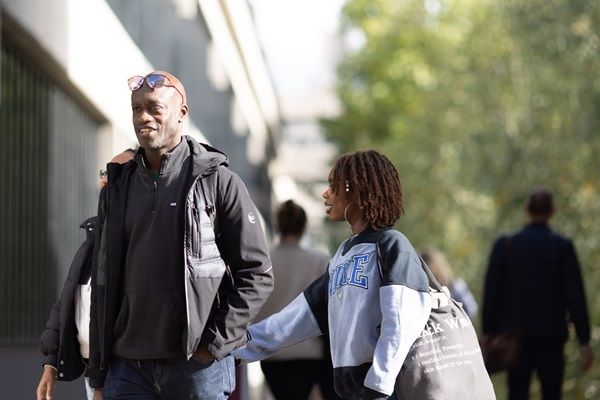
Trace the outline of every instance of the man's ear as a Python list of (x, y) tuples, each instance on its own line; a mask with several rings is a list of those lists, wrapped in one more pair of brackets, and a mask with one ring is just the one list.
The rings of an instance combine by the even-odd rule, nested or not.
[(179, 118), (182, 119), (187, 115), (188, 111), (188, 109), (187, 105), (183, 104), (180, 108)]

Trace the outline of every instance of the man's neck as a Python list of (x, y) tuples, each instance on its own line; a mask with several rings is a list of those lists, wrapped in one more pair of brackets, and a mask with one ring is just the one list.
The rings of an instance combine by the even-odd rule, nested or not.
[(547, 216), (530, 216), (529, 220), (530, 224), (543, 225), (547, 224), (549, 220), (549, 217)]
[(168, 152), (164, 151), (149, 151), (145, 150), (144, 156), (148, 170), (154, 172), (158, 173), (161, 165), (162, 156)]
[(298, 244), (301, 239), (302, 235), (303, 234), (297, 235), (290, 234), (286, 235), (282, 235), (280, 238), (280, 243), (282, 244), (289, 245), (293, 245)]
[(181, 143), (182, 138), (180, 137), (176, 142), (176, 143), (170, 146), (156, 150), (146, 149), (144, 147), (144, 156), (146, 163), (146, 167), (151, 171), (156, 173), (160, 172), (161, 163), (164, 155), (170, 152)]

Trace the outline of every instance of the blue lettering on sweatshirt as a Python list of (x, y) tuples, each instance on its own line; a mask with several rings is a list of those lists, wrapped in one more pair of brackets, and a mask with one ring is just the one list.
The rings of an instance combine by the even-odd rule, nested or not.
[(365, 289), (368, 289), (368, 277), (362, 274), (364, 266), (369, 263), (368, 262), (372, 253), (355, 255), (349, 260), (348, 260), (343, 263), (332, 268), (330, 272), (329, 287), (329, 296), (331, 296), (339, 289), (344, 286), (349, 285)]

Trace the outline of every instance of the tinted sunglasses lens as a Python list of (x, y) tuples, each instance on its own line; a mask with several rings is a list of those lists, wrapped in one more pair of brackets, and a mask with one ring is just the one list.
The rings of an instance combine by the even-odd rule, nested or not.
[(146, 82), (147, 82), (149, 87), (154, 88), (159, 88), (165, 85), (165, 77), (161, 75), (148, 75), (146, 78)]
[(143, 84), (144, 78), (141, 76), (135, 76), (128, 79), (128, 85), (131, 91), (138, 90)]

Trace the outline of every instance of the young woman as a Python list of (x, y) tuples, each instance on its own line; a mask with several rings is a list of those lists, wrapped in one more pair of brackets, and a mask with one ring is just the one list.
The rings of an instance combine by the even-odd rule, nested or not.
[(330, 220), (345, 222), (350, 226), (352, 235), (341, 244), (329, 263), (327, 273), (317, 280), (280, 312), (249, 328), (249, 340), (246, 347), (233, 352), (237, 358), (254, 361), (266, 358), (280, 349), (318, 335), (329, 333), (334, 374), (335, 391), (344, 399), (388, 399), (393, 394), (395, 381), (410, 347), (422, 332), (431, 310), (431, 298), (427, 276), (422, 267), (419, 257), (406, 237), (392, 228), (403, 212), (403, 194), (397, 171), (389, 159), (380, 153), (372, 150), (343, 155), (337, 159), (329, 175), (329, 186), (323, 194), (326, 214)]

